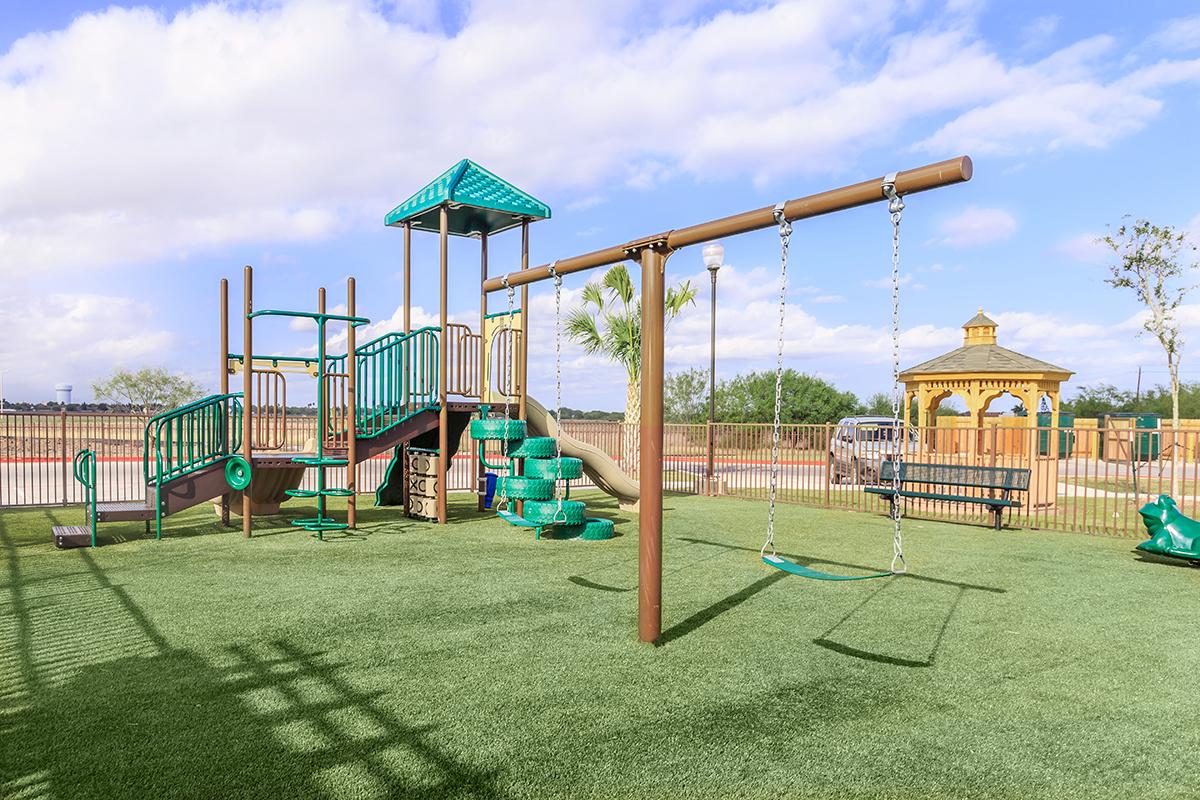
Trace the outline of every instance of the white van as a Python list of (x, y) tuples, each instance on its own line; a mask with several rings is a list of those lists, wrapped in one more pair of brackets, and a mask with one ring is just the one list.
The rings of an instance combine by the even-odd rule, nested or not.
[[(893, 418), (880, 416), (857, 416), (840, 419), (830, 442), (830, 482), (840, 483), (847, 479), (852, 483), (861, 484), (878, 483), (882, 461), (893, 459), (896, 450)], [(905, 457), (916, 453), (916, 442), (915, 431), (909, 429)]]

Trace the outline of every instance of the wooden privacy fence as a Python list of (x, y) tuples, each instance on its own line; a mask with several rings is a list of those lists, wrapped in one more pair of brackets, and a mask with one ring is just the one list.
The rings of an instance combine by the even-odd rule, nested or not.
[[(1042, 429), (956, 426), (918, 429), (907, 457), (911, 461), (1030, 469), (1031, 491), (1017, 496), (1023, 506), (1008, 513), (1006, 521), (1013, 526), (1086, 532), (1140, 538), (1143, 534), (1137, 509), (1161, 493), (1170, 493), (1173, 469), (1179, 476), (1176, 500), (1185, 514), (1200, 517), (1200, 429), (1100, 429), (1093, 427)], [(142, 475), (144, 416), (89, 413), (7, 413), (0, 415), (0, 508), (82, 503), (82, 489), (69, 477), (73, 454), (84, 445), (97, 451), (97, 487), (101, 500), (143, 500), (145, 488)], [(768, 492), (772, 433), (769, 424), (720, 424), (708, 425), (667, 425), (664, 437), (664, 487), (671, 491), (764, 500)], [(859, 476), (831, 460), (831, 446), (841, 433), (834, 425), (785, 425), (781, 432), (778, 498), (781, 502), (883, 514), (887, 503), (862, 489), (873, 480), (881, 445), (868, 441), (841, 442), (838, 452), (859, 457)], [(637, 479), (638, 428), (617, 422), (567, 420), (563, 431), (604, 451)], [(987, 525), (987, 510), (977, 505), (908, 501), (905, 512), (910, 516)], [(452, 491), (474, 490), (478, 468), (476, 445), (464, 434), (448, 480)], [(317, 431), (315, 418), (291, 416), (276, 452), (299, 452), (312, 449)], [(383, 454), (358, 465), (358, 485), (369, 492), (383, 479), (390, 454)], [(330, 469), (330, 485), (342, 485), (345, 475)], [(489, 450), (488, 460), (497, 459), (499, 451)]]

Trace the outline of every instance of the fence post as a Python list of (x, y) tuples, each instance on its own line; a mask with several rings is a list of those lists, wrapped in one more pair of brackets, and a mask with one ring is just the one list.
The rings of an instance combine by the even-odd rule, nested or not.
[(826, 461), (824, 487), (824, 505), (826, 508), (830, 507), (831, 493), (831, 485), (833, 473), (832, 466), (832, 438), (833, 433), (830, 424), (825, 424), (824, 428), (823, 445)]
[(64, 507), (68, 504), (68, 486), (69, 464), (67, 445), (67, 436), (66, 413), (65, 408), (60, 408), (60, 432), (62, 487), (61, 502)]

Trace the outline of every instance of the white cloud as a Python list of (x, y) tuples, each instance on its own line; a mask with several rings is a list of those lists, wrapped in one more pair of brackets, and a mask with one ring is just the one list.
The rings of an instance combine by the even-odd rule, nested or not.
[(960, 213), (943, 221), (939, 227), (938, 243), (954, 247), (971, 247), (1001, 241), (1011, 237), (1017, 228), (1017, 221), (1009, 212), (998, 208), (979, 208), (973, 205), (968, 207)]
[(1182, 52), (1192, 51), (1200, 49), (1200, 15), (1173, 19), (1163, 25), (1151, 38), (1151, 43), (1159, 48), (1171, 51)]
[(1030, 66), (1007, 67), (991, 75), (989, 82), (975, 85), (982, 101), (941, 127), (938, 131), (918, 144), (918, 149), (933, 152), (964, 152), (1008, 155), (1070, 147), (1102, 148), (1119, 138), (1141, 130), (1163, 107), (1156, 93), (1173, 85), (1200, 80), (1200, 61), (1162, 61), (1106, 81), (1102, 77), (1116, 43), (1112, 37), (1098, 36), (1067, 47)]
[[(585, 207), (606, 183), (648, 187), (676, 174), (702, 178), (749, 175), (762, 184), (807, 171), (840, 175), (870, 148), (895, 144), (879, 134), (952, 119), (919, 145), (942, 155), (971, 148), (986, 153), (1103, 145), (1142, 126), (1161, 107), (1160, 90), (1200, 76), (1200, 62), (1164, 62), (1132, 72), (1109, 74), (1115, 41), (1102, 37), (1072, 45), (1032, 65), (1009, 64), (974, 31), (975, 1), (956, 4), (949, 18), (914, 23), (912, 4), (864, 0), (848, 15), (841, 0), (745, 5), (717, 12), (706, 2), (517, 3), (485, 0), (442, 7), (419, 0), (283, 0), (264, 4), (198, 4), (168, 18), (144, 7), (81, 15), (66, 30), (25, 36), (0, 59), (0, 271), (174, 258), (228, 244), (312, 240), (353, 225), (377, 225), (382, 210), (398, 200), (395, 187), (415, 187), (466, 153), (536, 193), (563, 191), (583, 195), (574, 208)], [(803, 74), (805, 81), (781, 81), (778, 76)]]
[[(893, 279), (890, 275), (877, 279), (864, 280), (862, 284), (865, 288), (884, 289), (890, 290), (893, 285)], [(906, 274), (901, 276), (899, 282), (901, 286), (912, 284), (913, 278), (911, 274)]]
[(814, 304), (838, 304), (846, 302), (846, 298), (844, 296), (836, 294), (826, 294), (813, 297), (810, 302)]
[(1048, 42), (1058, 29), (1061, 19), (1059, 15), (1052, 14), (1037, 17), (1030, 22), (1021, 29), (1022, 46), (1024, 50), (1031, 50), (1039, 48)]
[(1105, 263), (1111, 251), (1105, 246), (1097, 241), (1103, 234), (1090, 232), (1080, 234), (1067, 238), (1053, 248), (1054, 252), (1076, 261), (1093, 264), (1100, 264)]
[(51, 399), (54, 382), (65, 381), (75, 384), (77, 399), (90, 397), (89, 383), (108, 374), (113, 367), (169, 366), (168, 355), (178, 342), (175, 335), (158, 327), (152, 306), (126, 297), (61, 293), (50, 295), (35, 301), (10, 296), (0, 301), (0, 370), (4, 371), (6, 394), (42, 400)]

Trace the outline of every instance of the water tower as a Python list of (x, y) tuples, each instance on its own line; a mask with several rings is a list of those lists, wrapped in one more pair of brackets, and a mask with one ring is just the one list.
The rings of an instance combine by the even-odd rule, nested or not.
[(56, 397), (56, 402), (61, 405), (66, 405), (71, 403), (71, 394), (73, 389), (73, 385), (68, 383), (59, 383), (54, 386)]

